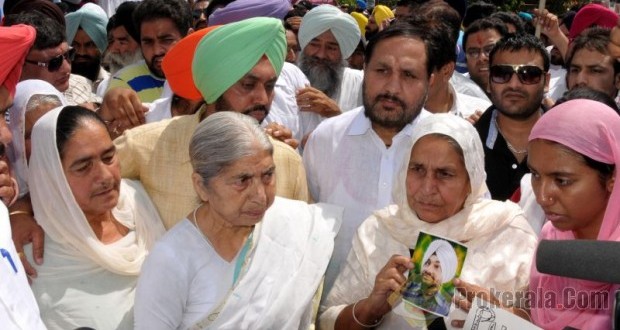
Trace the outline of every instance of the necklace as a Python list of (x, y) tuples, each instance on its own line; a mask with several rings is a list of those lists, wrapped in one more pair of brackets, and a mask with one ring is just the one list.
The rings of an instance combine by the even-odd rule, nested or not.
[(197, 229), (200, 233), (203, 238), (209, 246), (213, 247), (213, 245), (210, 241), (209, 239), (204, 233), (198, 225), (197, 222), (197, 218), (196, 214), (198, 209), (198, 207), (194, 209), (193, 214), (193, 221)]
[(497, 119), (498, 118), (494, 118), (494, 123), (499, 133), (503, 136), (509, 150), (513, 153), (517, 155), (520, 155), (527, 154), (527, 149), (518, 150), (511, 144), (501, 130), (498, 124)]

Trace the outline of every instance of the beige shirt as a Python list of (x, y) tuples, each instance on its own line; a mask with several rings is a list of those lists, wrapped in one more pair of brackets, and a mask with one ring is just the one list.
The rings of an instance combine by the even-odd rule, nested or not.
[[(194, 190), (191, 180), (192, 169), (189, 156), (189, 144), (194, 131), (199, 123), (200, 111), (193, 115), (175, 117), (171, 119), (144, 125), (128, 130), (114, 141), (117, 148), (121, 166), (121, 177), (140, 180), (157, 208), (166, 228), (170, 228), (183, 219), (199, 204), (199, 199)], [(276, 195), (286, 198), (307, 201), (309, 197), (305, 171), (302, 164), (302, 160), (298, 153), (287, 145), (279, 141), (271, 140), (274, 147), (274, 161), (276, 165)]]

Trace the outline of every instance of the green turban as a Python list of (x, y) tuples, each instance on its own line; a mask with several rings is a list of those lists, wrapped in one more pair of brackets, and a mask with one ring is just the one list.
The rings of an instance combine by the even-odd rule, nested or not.
[(284, 27), (281, 21), (275, 18), (257, 17), (225, 25), (209, 33), (199, 42), (192, 61), (192, 74), (194, 82), (207, 104), (212, 104), (227, 90), (251, 70), (265, 54), (278, 76), (284, 63), (287, 46)]

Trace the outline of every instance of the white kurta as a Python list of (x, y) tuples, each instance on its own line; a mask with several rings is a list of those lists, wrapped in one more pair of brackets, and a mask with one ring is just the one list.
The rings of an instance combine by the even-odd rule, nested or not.
[(30, 330), (45, 329), (39, 315), (39, 309), (29, 286), (24, 268), (16, 251), (11, 236), (11, 229), (8, 212), (4, 204), (0, 203), (0, 251), (2, 252), (0, 264), (0, 328), (4, 330)]
[(328, 292), (345, 260), (351, 245), (351, 241), (359, 225), (374, 211), (392, 203), (392, 188), (397, 164), (401, 163), (404, 157), (409, 157), (411, 146), (411, 135), (417, 122), (430, 114), (424, 109), (419, 116), (393, 138), (392, 145), (389, 149), (372, 129), (370, 120), (365, 116), (363, 106), (329, 119), (320, 124), (309, 138), (304, 151), (304, 165), (306, 169), (309, 189), (315, 201), (335, 204), (345, 208), (342, 227), (336, 239), (333, 256), (326, 274), (324, 292)]

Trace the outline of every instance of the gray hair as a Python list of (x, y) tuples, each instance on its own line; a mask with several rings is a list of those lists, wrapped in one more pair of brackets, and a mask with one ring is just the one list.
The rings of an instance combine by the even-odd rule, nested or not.
[(222, 111), (210, 115), (199, 124), (191, 139), (189, 151), (192, 166), (194, 171), (200, 175), (205, 185), (225, 168), (241, 158), (253, 155), (260, 151), (267, 151), (273, 156), (273, 147), (266, 134), (253, 117), (230, 111)]
[(41, 106), (47, 105), (51, 105), (55, 108), (61, 106), (62, 104), (61, 100), (55, 95), (41, 94), (35, 94), (31, 96), (26, 105), (24, 113), (34, 110)]

